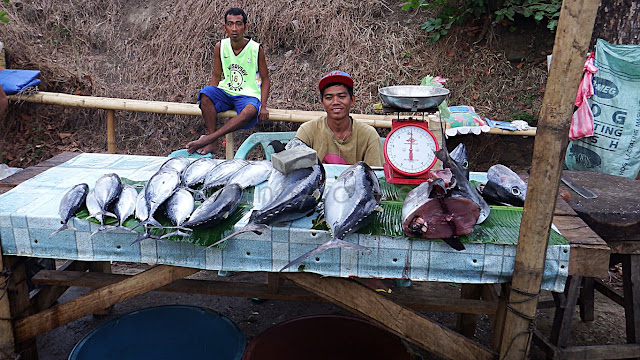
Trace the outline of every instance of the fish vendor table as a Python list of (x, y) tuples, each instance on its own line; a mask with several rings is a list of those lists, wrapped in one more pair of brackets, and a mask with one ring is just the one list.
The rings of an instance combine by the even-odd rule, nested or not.
[[(91, 233), (100, 225), (76, 218), (69, 221), (78, 231), (64, 231), (49, 237), (60, 225), (58, 207), (63, 194), (73, 185), (85, 182), (92, 188), (101, 175), (113, 172), (131, 181), (147, 181), (167, 158), (112, 154), (63, 154), (0, 181), (0, 235), (3, 272), (0, 276), (8, 296), (0, 297), (0, 356), (14, 345), (19, 349), (33, 349), (36, 335), (140, 294), (163, 287), (171, 291), (198, 292), (231, 296), (249, 296), (300, 300), (320, 297), (372, 319), (400, 336), (442, 356), (459, 359), (493, 358), (494, 352), (470, 341), (465, 346), (445, 344), (468, 339), (448, 329), (441, 327), (406, 307), (417, 309), (432, 308), (466, 314), (500, 313), (500, 308), (472, 294), (465, 296), (465, 287), (510, 282), (516, 248), (514, 239), (505, 244), (499, 242), (465, 243), (466, 251), (455, 251), (443, 242), (359, 233), (349, 235), (345, 240), (356, 242), (370, 249), (371, 253), (360, 253), (351, 249), (332, 249), (306, 261), (304, 267), (277, 273), (289, 261), (329, 240), (328, 231), (311, 229), (315, 215), (289, 223), (273, 226), (270, 234), (243, 233), (229, 240), (223, 248), (208, 248), (185, 241), (157, 241), (149, 239), (130, 246), (137, 235), (127, 231)], [(548, 246), (542, 288), (562, 292), (568, 275), (599, 277), (606, 273), (610, 248), (559, 198), (553, 222), (569, 243)], [(344, 277), (401, 279), (463, 283), (463, 299), (438, 301), (431, 298), (419, 299), (382, 295)], [(204, 285), (196, 280), (179, 280), (202, 269), (212, 270), (269, 272), (269, 283), (263, 287), (249, 286), (245, 291), (219, 284)], [(29, 301), (22, 270), (25, 256), (69, 260), (64, 268), (36, 275), (33, 282), (48, 285)], [(142, 273), (129, 277), (110, 274), (109, 261), (160, 264)], [(95, 287), (94, 291), (70, 302), (47, 309), (66, 288), (72, 285)], [(327, 165), (327, 188), (347, 166)], [(103, 275), (99, 284), (88, 285), (85, 270)], [(246, 194), (259, 207), (261, 190), (260, 185)], [(303, 289), (279, 284), (280, 277), (290, 280)], [(250, 211), (235, 226), (238, 230), (247, 221)], [(472, 174), (472, 178), (482, 181), (483, 174)], [(395, 316), (388, 309), (398, 307)]]

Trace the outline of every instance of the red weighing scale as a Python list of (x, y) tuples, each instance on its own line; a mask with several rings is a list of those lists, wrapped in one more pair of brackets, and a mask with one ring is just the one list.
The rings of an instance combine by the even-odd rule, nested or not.
[[(435, 164), (437, 160), (435, 153), (439, 148), (437, 139), (429, 129), (428, 122), (425, 118), (425, 113), (434, 113), (438, 111), (437, 107), (449, 93), (449, 89), (426, 86), (392, 86), (379, 89), (379, 93), (383, 103), (383, 110), (388, 113), (397, 112), (399, 117), (392, 121), (392, 127), (390, 132), (387, 136), (384, 145), (385, 162), (384, 166), (385, 182), (393, 184), (406, 184), (417, 185), (429, 179), (429, 171)], [(410, 112), (422, 112), (422, 119), (416, 119), (412, 117), (405, 119), (400, 119), (400, 112)]]

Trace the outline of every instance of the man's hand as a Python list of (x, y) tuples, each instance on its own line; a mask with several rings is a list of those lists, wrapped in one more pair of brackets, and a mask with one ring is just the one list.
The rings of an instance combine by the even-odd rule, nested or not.
[(268, 120), (269, 116), (269, 112), (266, 108), (261, 106), (261, 108), (258, 116), (258, 120), (262, 122), (263, 121)]

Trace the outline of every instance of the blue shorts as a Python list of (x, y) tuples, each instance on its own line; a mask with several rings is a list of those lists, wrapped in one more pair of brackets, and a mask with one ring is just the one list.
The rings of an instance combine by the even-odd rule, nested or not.
[(223, 90), (215, 86), (208, 85), (201, 89), (198, 94), (198, 102), (200, 105), (200, 99), (202, 95), (204, 95), (211, 99), (218, 113), (230, 110), (235, 109), (238, 114), (248, 105), (252, 105), (256, 108), (257, 112), (256, 116), (249, 125), (246, 126), (242, 129), (249, 129), (253, 127), (257, 124), (261, 101), (254, 97), (241, 95), (237, 96), (230, 95)]

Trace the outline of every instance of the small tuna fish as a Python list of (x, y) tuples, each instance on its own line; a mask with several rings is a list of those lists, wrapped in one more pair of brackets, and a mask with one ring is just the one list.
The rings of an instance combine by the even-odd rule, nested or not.
[(118, 197), (122, 189), (122, 184), (119, 176), (114, 173), (102, 175), (96, 182), (94, 189), (94, 194), (103, 215), (113, 216), (115, 219), (116, 215), (108, 211), (109, 207)]
[(145, 186), (142, 190), (138, 193), (136, 201), (135, 216), (138, 220), (143, 221), (147, 219), (148, 217), (148, 210), (145, 195), (146, 184)]
[(527, 191), (527, 185), (517, 174), (507, 167), (501, 164), (497, 164), (490, 167), (487, 173), (487, 177), (488, 181), (482, 190), (482, 196), (488, 200), (500, 204), (523, 207)]
[(74, 186), (64, 194), (59, 206), (59, 209), (58, 213), (61, 219), (62, 226), (58, 229), (50, 234), (49, 237), (67, 229), (76, 230), (73, 226), (67, 224), (71, 218), (85, 202), (89, 189), (88, 185), (85, 182)]
[(315, 249), (295, 259), (281, 269), (280, 272), (299, 263), (312, 256), (328, 249), (342, 247), (354, 249), (365, 252), (371, 252), (366, 247), (343, 240), (345, 236), (358, 230), (373, 220), (373, 211), (381, 211), (380, 202), (382, 194), (378, 179), (374, 171), (365, 163), (360, 161), (346, 169), (335, 181), (328, 191), (324, 204), (325, 219), (330, 230), (331, 240), (321, 245)]
[(89, 218), (94, 218), (99, 221), (101, 225), (103, 225), (104, 219), (104, 215), (99, 205), (95, 196), (95, 193), (92, 189), (87, 196), (85, 201), (87, 209), (89, 212)]
[(145, 201), (148, 217), (144, 220), (134, 227), (134, 229), (141, 226), (145, 227), (145, 233), (139, 236), (132, 244), (134, 244), (148, 238), (152, 238), (157, 239), (158, 237), (150, 234), (148, 230), (148, 225), (150, 224), (157, 227), (162, 227), (162, 225), (155, 219), (153, 217), (155, 213), (162, 204), (177, 191), (180, 184), (180, 174), (174, 170), (164, 170), (156, 173), (150, 178), (145, 187)]
[(240, 202), (244, 190), (238, 184), (230, 184), (217, 191), (194, 210), (187, 222), (183, 223), (183, 227), (205, 227), (211, 225), (215, 225), (216, 222), (226, 219), (235, 211)]
[(193, 211), (194, 207), (194, 199), (192, 194), (185, 189), (180, 189), (173, 194), (165, 203), (165, 211), (168, 217), (176, 227), (176, 231), (164, 235), (160, 238), (167, 238), (171, 236), (180, 236), (185, 237), (190, 235), (180, 230), (192, 231), (191, 230), (182, 226), (185, 221)]
[(189, 188), (193, 188), (204, 181), (206, 176), (217, 164), (213, 159), (207, 157), (203, 157), (196, 160), (189, 165), (181, 174), (181, 182), (182, 186)]
[(282, 185), (273, 185), (281, 188), (278, 195), (268, 203), (263, 204), (261, 209), (252, 211), (248, 223), (240, 230), (222, 239), (210, 246), (216, 245), (241, 233), (252, 231), (259, 234), (269, 230), (268, 225), (298, 219), (308, 215), (314, 212), (323, 194), (326, 177), (324, 168), (321, 163), (309, 168), (298, 169), (288, 174), (282, 178)]
[(252, 162), (238, 170), (228, 181), (228, 183), (235, 183), (244, 189), (253, 186), (255, 186), (267, 180), (274, 169), (271, 162), (272, 161), (264, 160), (260, 161)]
[(136, 189), (132, 186), (128, 184), (124, 184), (121, 192), (116, 203), (114, 208), (114, 212), (118, 221), (118, 227), (107, 227), (109, 230), (120, 229), (131, 231), (134, 231), (123, 226), (124, 222), (134, 213), (137, 201), (138, 193)]
[(168, 170), (174, 170), (180, 174), (191, 164), (190, 160), (184, 157), (171, 157), (161, 165), (157, 172)]

